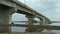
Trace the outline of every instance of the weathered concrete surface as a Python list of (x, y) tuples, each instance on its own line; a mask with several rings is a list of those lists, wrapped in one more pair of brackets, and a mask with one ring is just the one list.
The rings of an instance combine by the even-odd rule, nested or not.
[(22, 33), (0, 33), (1, 34), (55, 34), (57, 33), (53, 33), (43, 32), (44, 33), (36, 32), (32, 32), (34, 33), (30, 32), (26, 32)]
[[(8, 24), (12, 22), (11, 19), (12, 14), (14, 11), (14, 9), (12, 8), (10, 8), (3, 6), (0, 5), (0, 24)], [(0, 32), (10, 32), (10, 28), (5, 26), (6, 27), (0, 27)], [(3, 9), (3, 7), (4, 7), (4, 8)]]

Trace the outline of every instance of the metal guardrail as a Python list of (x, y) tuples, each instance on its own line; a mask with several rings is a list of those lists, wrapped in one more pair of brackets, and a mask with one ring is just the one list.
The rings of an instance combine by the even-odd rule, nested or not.
[(60, 26), (56, 26), (48, 25), (30, 25), (18, 24), (0, 24), (0, 27), (5, 27), (6, 26), (7, 27), (12, 26), (23, 27), (30, 27), (28, 26), (37, 27), (43, 27), (45, 29), (57, 30), (60, 30)]
[(3, 34), (54, 34), (56, 33), (52, 33), (44, 32), (22, 32), (24, 33), (21, 32), (19, 33), (0, 33)]

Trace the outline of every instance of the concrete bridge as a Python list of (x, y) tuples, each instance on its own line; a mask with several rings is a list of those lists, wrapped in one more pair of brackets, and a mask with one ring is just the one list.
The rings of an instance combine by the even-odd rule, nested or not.
[[(12, 14), (16, 12), (17, 13), (23, 14), (27, 16), (25, 16), (28, 20), (29, 25), (32, 25), (32, 20), (36, 17), (38, 17), (40, 20), (40, 25), (44, 25), (42, 24), (49, 22), (47, 21), (51, 21), (50, 20), (41, 14), (37, 12), (35, 11), (37, 10), (34, 10), (26, 5), (16, 0), (0, 0), (0, 24), (8, 24), (12, 22), (11, 20)], [(0, 27), (0, 32), (11, 32), (10, 27)], [(30, 26), (29, 26), (28, 29), (32, 27)]]

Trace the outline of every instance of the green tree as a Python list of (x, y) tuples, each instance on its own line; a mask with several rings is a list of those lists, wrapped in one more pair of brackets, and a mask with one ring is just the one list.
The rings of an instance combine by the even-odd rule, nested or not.
[(34, 20), (32, 20), (32, 23), (38, 23), (38, 21)]

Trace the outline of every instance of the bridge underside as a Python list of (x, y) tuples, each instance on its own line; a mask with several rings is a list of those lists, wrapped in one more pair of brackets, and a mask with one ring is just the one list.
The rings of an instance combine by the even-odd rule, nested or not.
[[(33, 15), (22, 10), (17, 10), (16, 13), (18, 13), (27, 15), (28, 14)], [(0, 4), (0, 8), (7, 9), (11, 8), (11, 7), (4, 5)], [(14, 12), (15, 12), (15, 11), (14, 10)]]

